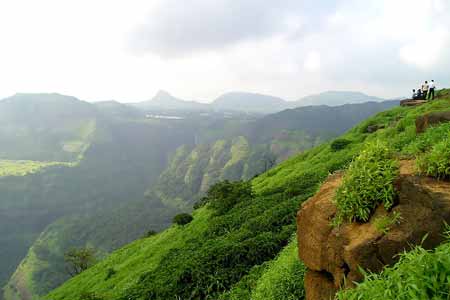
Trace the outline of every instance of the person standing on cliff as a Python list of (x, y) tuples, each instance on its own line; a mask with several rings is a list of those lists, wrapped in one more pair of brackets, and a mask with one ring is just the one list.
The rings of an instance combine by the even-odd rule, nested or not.
[(435, 96), (435, 90), (436, 86), (434, 80), (431, 80), (430, 84), (429, 85), (429, 98), (430, 100), (434, 100)]
[(427, 100), (427, 96), (429, 88), (429, 86), (428, 81), (424, 81), (426, 82), (422, 85), (422, 90), (421, 88), (423, 95), (423, 99), (426, 100)]

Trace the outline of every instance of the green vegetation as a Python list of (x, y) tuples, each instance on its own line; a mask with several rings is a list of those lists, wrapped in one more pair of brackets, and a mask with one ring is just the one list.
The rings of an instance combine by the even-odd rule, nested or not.
[(420, 300), (439, 299), (449, 299), (450, 271), (450, 243), (448, 242), (436, 248), (434, 251), (427, 251), (420, 247), (416, 248), (410, 252), (402, 254), (400, 260), (395, 266), (387, 268), (380, 274), (367, 274), (365, 280), (354, 289), (345, 290), (340, 292), (336, 298), (340, 300), (380, 299), (393, 300), (405, 300), (416, 299)]
[(337, 139), (333, 141), (330, 146), (333, 151), (339, 151), (345, 148), (352, 142), (346, 139)]
[(86, 270), (94, 264), (97, 260), (96, 255), (96, 250), (90, 247), (84, 247), (82, 248), (72, 248), (67, 251), (64, 255), (64, 260), (66, 264), (66, 269), (70, 276), (75, 276)]
[(392, 215), (386, 215), (375, 219), (374, 224), (375, 228), (380, 232), (384, 234), (387, 234), (390, 230), (393, 225), (398, 224), (400, 223), (401, 219), (401, 214), (397, 212), (393, 212)]
[(190, 214), (184, 213), (183, 213), (176, 215), (173, 219), (173, 223), (181, 226), (189, 224), (193, 219), (193, 218)]
[(418, 159), (417, 163), (420, 171), (426, 175), (435, 177), (439, 179), (450, 179), (450, 132), (447, 137), (433, 146), (430, 152), (424, 154)]
[[(139, 240), (113, 253), (104, 260), (50, 293), (47, 298), (53, 300), (70, 299), (76, 300), (84, 293), (95, 293), (108, 300), (137, 299), (238, 299), (243, 300), (260, 299), (264, 293), (275, 299), (302, 298), (302, 285), (303, 267), (296, 259), (295, 242), (290, 242), (295, 229), (294, 218), (300, 204), (311, 196), (330, 173), (347, 167), (357, 157), (361, 154), (359, 160), (367, 160), (372, 164), (373, 170), (387, 170), (393, 179), (398, 169), (391, 157), (392, 152), (409, 157), (420, 153), (411, 150), (423, 138), (415, 134), (415, 118), (423, 113), (448, 109), (450, 99), (440, 99), (420, 107), (408, 108), (399, 107), (379, 114), (351, 130), (340, 138), (353, 141), (340, 151), (333, 151), (329, 144), (321, 145), (287, 160), (269, 171), (254, 178), (251, 182), (251, 198), (243, 182), (230, 182), (215, 186), (219, 193), (194, 212), (194, 220), (186, 226), (173, 226), (169, 229), (149, 238)], [(370, 134), (365, 132), (368, 124), (386, 127)], [(104, 281), (108, 268), (114, 268), (117, 272), (110, 280)], [(227, 198), (223, 190), (237, 191), (235, 197)], [(213, 207), (221, 200), (225, 201), (223, 207)], [(383, 145), (389, 144), (393, 151), (386, 151)], [(382, 198), (389, 204), (393, 198)], [(380, 228), (388, 229), (385, 221)], [(356, 174), (361, 171), (353, 165)]]
[[(10, 219), (0, 219), (0, 245), (9, 261), (0, 261), (0, 270), (9, 276), (22, 258), (26, 257), (7, 287), (7, 292), (18, 292), (17, 287), (23, 287), (34, 296), (43, 295), (67, 279), (64, 275), (63, 253), (71, 247), (93, 246), (106, 254), (136, 239), (140, 239), (116, 251), (100, 262), (69, 281), (50, 295), (49, 299), (106, 299), (110, 300), (139, 298), (170, 299), (195, 297), (217, 299), (240, 287), (243, 296), (235, 299), (247, 299), (269, 287), (269, 281), (277, 282), (271, 294), (275, 297), (294, 291), (300, 296), (304, 291), (296, 288), (294, 278), (302, 273), (302, 266), (297, 261), (291, 236), (295, 230), (295, 215), (300, 203), (312, 195), (329, 173), (346, 167), (364, 146), (364, 142), (379, 138), (389, 140), (398, 152), (415, 138), (411, 130), (417, 109), (396, 109), (373, 118), (372, 122), (386, 124), (387, 128), (370, 135), (363, 133), (362, 124), (341, 138), (353, 141), (340, 151), (334, 152), (325, 144), (290, 159), (248, 183), (253, 193), (249, 198), (244, 182), (236, 183), (236, 199), (225, 199), (226, 207), (222, 212), (211, 203), (193, 212), (193, 222), (183, 226), (175, 226), (147, 238), (142, 238), (149, 229), (159, 231), (168, 226), (172, 217), (180, 212), (180, 208), (187, 210), (219, 180), (246, 180), (266, 170), (266, 157), (275, 154), (279, 162), (294, 151), (301, 151), (335, 137), (369, 115), (396, 104), (349, 106), (344, 109), (309, 108), (304, 111), (293, 110), (279, 116), (271, 116), (257, 121), (235, 118), (228, 121), (196, 119), (176, 121), (130, 119), (128, 113), (112, 120), (104, 110), (101, 118), (97, 118), (95, 134), (79, 165), (73, 168), (52, 168), (20, 178), (3, 178), (0, 182), (3, 200), (0, 208), (13, 212)], [(438, 110), (448, 106), (448, 101), (441, 100), (427, 106), (427, 110)], [(61, 139), (71, 151), (78, 148), (75, 137)], [(284, 264), (285, 279), (276, 276)], [(402, 117), (407, 118), (401, 129), (396, 124)], [(142, 197), (147, 187), (147, 199)], [(330, 124), (325, 121), (327, 117), (333, 120)], [(224, 173), (224, 166), (232, 160)]]
[(50, 162), (28, 161), (24, 161), (0, 160), (0, 177), (9, 176), (23, 176), (39, 172), (49, 167), (56, 166), (71, 166), (74, 165), (70, 163), (58, 162)]
[(338, 189), (336, 193), (335, 200), (337, 207), (337, 214), (332, 224), (338, 225), (345, 221), (367, 221), (378, 204), (383, 204), (386, 209), (390, 209), (394, 202), (396, 194), (394, 186), (394, 181), (398, 175), (398, 164), (392, 157), (392, 151), (383, 143), (379, 141), (373, 143), (369, 143), (361, 153), (350, 165), (344, 177), (342, 185)]

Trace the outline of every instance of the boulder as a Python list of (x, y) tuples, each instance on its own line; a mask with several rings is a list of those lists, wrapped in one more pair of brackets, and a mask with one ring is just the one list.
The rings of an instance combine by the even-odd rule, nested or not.
[[(414, 175), (413, 162), (402, 162), (400, 175), (396, 183), (399, 196), (396, 204), (389, 213), (382, 205), (378, 207), (371, 218), (367, 223), (346, 223), (335, 229), (329, 224), (336, 212), (336, 207), (332, 200), (336, 190), (342, 180), (342, 174), (336, 174), (329, 177), (317, 194), (303, 204), (297, 216), (297, 233), (299, 244), (299, 255), (309, 270), (308, 275), (305, 280), (307, 300), (330, 300), (329, 293), (333, 294), (341, 287), (352, 287), (354, 283), (363, 279), (363, 275), (359, 272), (359, 267), (372, 272), (380, 272), (384, 266), (394, 264), (398, 259), (398, 254), (409, 249), (414, 245), (422, 244), (427, 249), (433, 248), (443, 241), (444, 222), (450, 223), (450, 183)], [(375, 220), (382, 217), (391, 217), (395, 211), (401, 217), (398, 223), (392, 225), (386, 234), (375, 227)]]
[(427, 103), (427, 101), (425, 100), (421, 100), (407, 99), (405, 100), (401, 100), (400, 102), (400, 106), (406, 107), (411, 106), (418, 106)]
[(384, 129), (385, 127), (385, 125), (381, 124), (379, 125), (371, 125), (367, 126), (366, 131), (366, 133), (373, 133), (381, 129)]
[(436, 112), (430, 113), (420, 116), (416, 118), (416, 132), (418, 133), (422, 133), (428, 128), (431, 126), (446, 122), (450, 122), (450, 111), (444, 111), (442, 112)]

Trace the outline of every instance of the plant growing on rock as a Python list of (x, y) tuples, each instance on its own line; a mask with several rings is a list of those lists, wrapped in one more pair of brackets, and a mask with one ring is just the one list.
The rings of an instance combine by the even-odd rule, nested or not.
[(429, 176), (435, 177), (439, 179), (450, 179), (450, 136), (434, 145), (431, 151), (419, 157), (417, 164), (420, 172)]
[(380, 232), (384, 234), (386, 234), (389, 232), (393, 225), (401, 223), (400, 222), (401, 218), (401, 214), (397, 212), (393, 212), (392, 216), (387, 215), (377, 218), (374, 223), (375, 228)]
[(398, 175), (399, 171), (399, 166), (397, 161), (392, 158), (392, 152), (386, 144), (379, 141), (368, 145), (354, 161), (350, 165), (343, 180), (341, 187), (337, 191), (334, 200), (337, 206), (337, 213), (331, 225), (337, 226), (346, 221), (360, 221), (364, 222), (368, 221), (374, 210), (379, 204), (383, 204), (386, 209), (390, 209), (393, 205), (396, 196), (396, 192), (394, 186), (394, 181)]

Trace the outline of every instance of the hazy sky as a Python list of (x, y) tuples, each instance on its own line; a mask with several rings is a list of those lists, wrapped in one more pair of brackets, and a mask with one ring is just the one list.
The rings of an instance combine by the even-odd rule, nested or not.
[(308, 94), (329, 90), (355, 90), (386, 97), (406, 95), (424, 79), (436, 79), (441, 86), (450, 86), (450, 1), (446, 0), (176, 0), (38, 0), (0, 0), (0, 98), (19, 92), (56, 92), (72, 95), (85, 100), (102, 100), (137, 101), (149, 99), (160, 89), (164, 89), (181, 98), (203, 100), (213, 99), (222, 93), (235, 90), (265, 93), (294, 100)]

